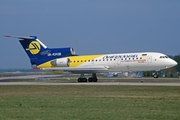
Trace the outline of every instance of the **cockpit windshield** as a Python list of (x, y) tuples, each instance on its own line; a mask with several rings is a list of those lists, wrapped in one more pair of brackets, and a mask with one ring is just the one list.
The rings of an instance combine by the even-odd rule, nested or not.
[(167, 56), (160, 56), (160, 58), (170, 58)]

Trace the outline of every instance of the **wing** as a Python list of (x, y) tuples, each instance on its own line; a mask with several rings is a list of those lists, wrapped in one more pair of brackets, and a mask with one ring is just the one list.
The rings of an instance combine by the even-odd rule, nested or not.
[(107, 66), (88, 66), (86, 67), (63, 67), (49, 68), (42, 68), (42, 70), (55, 71), (72, 72), (70, 73), (101, 73), (108, 72), (108, 69), (111, 67)]

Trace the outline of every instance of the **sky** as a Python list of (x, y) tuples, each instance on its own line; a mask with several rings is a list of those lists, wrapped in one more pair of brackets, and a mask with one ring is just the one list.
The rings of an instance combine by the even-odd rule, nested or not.
[(28, 57), (17, 39), (11, 39), (3, 37), (4, 35), (25, 36), (29, 36), (36, 35), (47, 47), (73, 47), (78, 55), (90, 54), (111, 53), (141, 52), (151, 51), (154, 52), (161, 52), (168, 55), (180, 55), (179, 45), (180, 46), (180, 0), (87, 0), (89, 1), (83, 0), (0, 0), (0, 69), (13, 68), (31, 68), (30, 62)]

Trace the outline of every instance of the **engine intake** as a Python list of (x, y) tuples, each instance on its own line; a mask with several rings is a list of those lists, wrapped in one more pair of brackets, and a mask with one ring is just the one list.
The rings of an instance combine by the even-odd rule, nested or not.
[(72, 55), (75, 55), (75, 52), (74, 48), (70, 48), (70, 51)]

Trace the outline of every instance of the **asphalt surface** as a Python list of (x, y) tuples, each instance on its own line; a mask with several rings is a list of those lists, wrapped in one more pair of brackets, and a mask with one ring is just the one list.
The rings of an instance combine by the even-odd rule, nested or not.
[[(154, 78), (131, 78), (126, 79), (126, 78), (124, 79), (128, 80), (132, 79), (137, 80), (137, 79), (141, 81), (131, 82), (127, 82), (123, 81), (119, 82), (103, 82), (99, 80), (98, 82), (94, 82), (78, 83), (79, 82), (72, 83), (66, 82), (68, 83), (62, 82), (63, 83), (57, 82), (44, 81), (36, 82), (21, 82), (13, 81), (13, 82), (10, 80), (14, 79), (12, 80), (20, 79), (24, 79), (41, 78), (47, 78), (45, 77), (49, 78), (61, 76), (62, 75), (27, 75), (23, 76), (19, 76), (5, 77), (0, 77), (0, 85), (121, 85), (138, 86), (180, 86), (180, 82), (146, 82), (146, 80), (144, 83), (143, 79), (145, 80), (146, 79), (153, 79), (154, 81)], [(168, 78), (159, 78), (157, 79), (163, 80), (170, 79)], [(119, 78), (102, 78), (105, 79), (121, 79)], [(177, 79), (179, 80), (180, 79), (176, 78)]]

